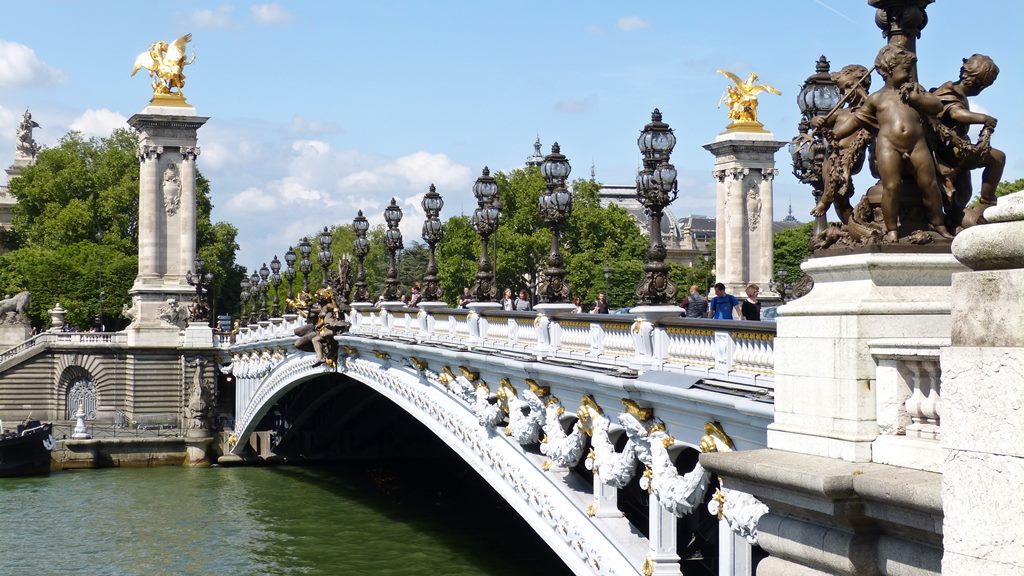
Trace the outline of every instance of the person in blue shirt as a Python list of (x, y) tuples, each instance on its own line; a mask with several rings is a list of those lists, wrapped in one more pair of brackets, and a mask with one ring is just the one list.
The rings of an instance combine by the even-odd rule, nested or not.
[(725, 293), (725, 284), (719, 282), (715, 286), (715, 296), (710, 300), (708, 318), (731, 320), (734, 318), (734, 309), (738, 316), (740, 303), (738, 299), (733, 296)]

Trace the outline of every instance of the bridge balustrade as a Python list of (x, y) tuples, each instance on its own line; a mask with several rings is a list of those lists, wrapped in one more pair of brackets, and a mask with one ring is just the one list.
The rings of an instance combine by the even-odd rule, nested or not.
[(0, 365), (12, 360), (33, 349), (53, 345), (59, 345), (67, 347), (80, 347), (87, 348), (91, 346), (98, 346), (105, 347), (113, 345), (127, 345), (127, 333), (101, 332), (45, 332), (34, 336), (18, 345), (0, 353)]

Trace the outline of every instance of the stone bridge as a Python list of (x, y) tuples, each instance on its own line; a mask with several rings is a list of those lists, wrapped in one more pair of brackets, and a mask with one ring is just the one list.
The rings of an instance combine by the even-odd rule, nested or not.
[[(767, 508), (748, 495), (723, 488), (696, 460), (700, 452), (765, 448), (767, 425), (773, 421), (773, 358), (774, 324), (661, 317), (401, 308), (375, 309), (367, 304), (354, 304), (350, 332), (337, 338), (341, 349), (336, 368), (316, 364), (314, 355), (294, 349), (294, 329), (306, 321), (292, 314), (242, 327), (224, 353), (223, 370), (231, 370), (235, 383), (234, 457), (270, 456), (280, 445), (310, 445), (309, 441), (294, 443), (297, 428), (332, 394), (340, 394), (346, 383), (371, 388), (424, 426), (464, 460), (524, 518), (576, 574), (680, 574), (692, 562), (703, 562), (705, 573), (750, 574), (761, 551), (753, 546), (757, 519)], [(361, 404), (347, 400), (339, 410), (358, 410)], [(345, 413), (332, 418), (346, 422)]]

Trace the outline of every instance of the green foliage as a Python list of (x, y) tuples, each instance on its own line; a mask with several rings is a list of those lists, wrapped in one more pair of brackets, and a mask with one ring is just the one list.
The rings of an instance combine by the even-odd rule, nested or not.
[[(567, 279), (586, 309), (600, 291), (606, 291), (612, 307), (629, 306), (636, 302), (635, 289), (641, 277), (646, 243), (640, 231), (626, 212), (615, 206), (601, 208), (598, 196), (600, 184), (591, 180), (578, 180), (572, 183), (573, 210), (563, 230), (561, 248), (567, 272)], [(499, 228), (496, 234), (497, 251), (491, 255), (500, 289), (509, 288), (515, 292), (524, 288), (533, 294), (540, 273), (546, 266), (551, 243), (551, 235), (539, 214), (538, 201), (546, 186), (539, 170), (531, 167), (495, 174), (502, 210)], [(450, 218), (445, 224), (444, 238), (438, 248), (439, 274), (446, 301), (455, 302), (465, 286), (472, 285), (480, 252), (480, 241), (467, 216)], [(603, 277), (606, 265), (611, 273), (608, 281)]]
[(774, 276), (778, 278), (777, 272), (782, 269), (787, 270), (786, 282), (795, 282), (800, 275), (800, 264), (810, 257), (809, 239), (813, 228), (813, 221), (802, 225), (784, 230), (775, 234), (774, 239)]
[(996, 197), (1000, 197), (1019, 191), (1024, 190), (1024, 178), (1020, 178), (1013, 181), (1003, 181), (999, 183), (996, 189)]
[(480, 248), (480, 241), (467, 216), (455, 216), (444, 222), (442, 229), (443, 238), (436, 247), (436, 255), (438, 263), (440, 284), (444, 300), (451, 305), (456, 304), (465, 286), (471, 286), (477, 269), (476, 263)]
[[(30, 315), (37, 326), (49, 319), (46, 310), (59, 302), (69, 310), (67, 320), (80, 328), (88, 327), (98, 311), (100, 285), (104, 293), (103, 312), (108, 329), (123, 326), (122, 306), (129, 302), (128, 292), (137, 273), (139, 164), (136, 157), (137, 139), (134, 132), (120, 128), (106, 138), (84, 139), (80, 133), (72, 132), (63, 137), (56, 147), (40, 151), (35, 165), (27, 167), (10, 182), (10, 192), (19, 200), (13, 209), (12, 230), (4, 235), (3, 244), (11, 250), (0, 257), (0, 290), (11, 293), (27, 289), (33, 293)], [(197, 242), (208, 271), (214, 274), (213, 294), (215, 311), (224, 312), (236, 306), (239, 281), (244, 270), (235, 265), (237, 229), (228, 223), (210, 223), (211, 204), (208, 181), (197, 173)]]

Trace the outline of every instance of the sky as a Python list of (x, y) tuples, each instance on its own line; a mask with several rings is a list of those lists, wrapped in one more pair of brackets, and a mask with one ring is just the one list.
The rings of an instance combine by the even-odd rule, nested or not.
[[(446, 201), (442, 217), (473, 211), (472, 183), (486, 165), (493, 171), (521, 168), (539, 136), (545, 154), (556, 140), (572, 165), (572, 178), (594, 174), (604, 184), (632, 184), (640, 158), (635, 139), (656, 106), (679, 138), (671, 160), (679, 170), (679, 198), (669, 207), (676, 217), (714, 213), (713, 158), (704, 148), (729, 122), (718, 102), (729, 82), (715, 70), (726, 69), (744, 77), (752, 71), (783, 94), (760, 97), (759, 118), (778, 140), (790, 140), (800, 119), (795, 97), (822, 53), (836, 70), (852, 62), (870, 66), (884, 41), (866, 0), (738, 0), (730, 3), (653, 0), (645, 2), (578, 1), (458, 2), (453, 0), (349, 2), (76, 2), (40, 0), (5, 4), (0, 33), (0, 167), (13, 162), (15, 127), (27, 107), (42, 127), (34, 136), (41, 145), (52, 146), (71, 129), (102, 137), (147, 106), (152, 90), (144, 73), (129, 78), (132, 61), (152, 43), (191, 33), (196, 62), (187, 68), (184, 93), (199, 115), (211, 118), (199, 132), (199, 168), (211, 182), (214, 221), (229, 221), (239, 229), (238, 263), (253, 269), (324, 226), (350, 223), (359, 208), (377, 225), (392, 196), (406, 213), (401, 226), (407, 242), (420, 239), (422, 196), (433, 182)], [(1024, 178), (1024, 108), (1019, 104), (1024, 60), (1017, 36), (1024, 17), (1024, 3), (1001, 0), (939, 0), (928, 8), (929, 22), (918, 42), (919, 78), (929, 88), (957, 78), (961, 59), (975, 53), (989, 54), (1002, 70), (995, 84), (973, 100), (972, 107), (1000, 119), (991, 143), (1008, 154), (1004, 179)], [(809, 189), (794, 178), (785, 146), (776, 154), (775, 215), (782, 220), (790, 204), (797, 219), (805, 222), (813, 205)]]

